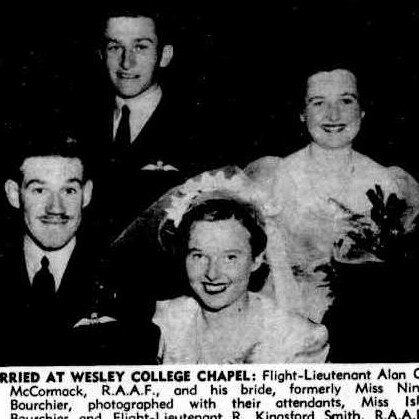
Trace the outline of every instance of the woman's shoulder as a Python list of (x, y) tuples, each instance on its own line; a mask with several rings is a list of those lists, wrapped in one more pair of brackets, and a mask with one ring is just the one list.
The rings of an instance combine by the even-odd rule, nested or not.
[(359, 191), (365, 191), (369, 189), (375, 189), (375, 186), (380, 186), (385, 196), (387, 197), (392, 193), (399, 195), (399, 186), (396, 180), (393, 169), (382, 165), (369, 157), (358, 152), (354, 152), (353, 158), (354, 156), (355, 179), (357, 187)]
[(388, 170), (392, 178), (397, 184), (399, 188), (403, 195), (415, 197), (419, 197), (419, 185), (415, 178), (403, 169), (397, 166), (389, 166)]
[(393, 166), (388, 169), (397, 187), (397, 193), (398, 197), (404, 200), (407, 206), (404, 216), (403, 224), (406, 231), (410, 231), (417, 228), (417, 220), (419, 213), (419, 185), (415, 178), (403, 169), (399, 167)]
[(253, 180), (258, 181), (274, 177), (276, 172), (280, 166), (281, 162), (281, 158), (274, 156), (265, 156), (254, 161), (248, 164), (244, 169), (245, 174)]
[(281, 348), (282, 356), (285, 362), (324, 362), (328, 352), (328, 332), (325, 326), (320, 324), (315, 323), (300, 315), (281, 309), (268, 297), (262, 295), (258, 295), (253, 298), (259, 301), (263, 308), (265, 320), (265, 335), (268, 346), (272, 347), (276, 354), (275, 348)]
[(402, 168), (397, 166), (386, 167), (381, 165), (370, 158), (357, 152), (358, 167), (361, 169), (360, 173), (364, 179), (370, 178), (375, 184), (383, 186), (388, 189), (387, 192), (394, 192), (400, 198), (405, 200), (409, 208), (416, 214), (419, 208), (419, 185), (415, 178)]
[(356, 163), (356, 167), (358, 172), (363, 175), (367, 175), (372, 176), (378, 179), (381, 179), (385, 178), (391, 181), (397, 183), (402, 189), (406, 185), (417, 185), (416, 180), (407, 172), (403, 169), (397, 166), (392, 166), (388, 167), (380, 164), (369, 157), (365, 155), (358, 152), (354, 152)]
[(306, 153), (306, 147), (302, 149), (289, 155), (284, 157), (272, 156), (266, 156), (258, 159), (250, 163), (245, 167), (244, 171), (250, 178), (258, 180), (262, 179), (271, 178), (277, 176), (279, 171), (288, 170), (289, 167), (292, 168), (299, 162), (303, 160)]
[(195, 354), (193, 346), (193, 338), (196, 333), (194, 326), (196, 323), (196, 318), (199, 307), (198, 303), (191, 297), (184, 296), (173, 299), (158, 301), (156, 305), (156, 312), (153, 321), (160, 328), (161, 332), (159, 352), (158, 358), (160, 359), (160, 363), (168, 364), (185, 363), (195, 363)]
[(363, 154), (356, 151), (353, 151), (357, 169), (363, 171), (367, 171), (385, 174), (388, 174), (388, 168), (383, 165), (382, 165), (374, 160), (368, 156)]
[(297, 313), (292, 312), (274, 307), (271, 312), (272, 313), (270, 323), (270, 328), (279, 329), (284, 338), (301, 339), (304, 345), (315, 341), (327, 341), (328, 337), (327, 329), (322, 325), (314, 322)]
[(328, 337), (328, 332), (325, 326), (314, 322), (297, 314), (286, 312), (278, 313), (278, 320), (284, 325), (283, 336), (283, 343), (284, 347), (289, 349), (290, 358), (288, 362), (308, 363), (325, 362), (329, 350)]
[(306, 154), (306, 147), (293, 153), (283, 157), (273, 156), (268, 156), (262, 157), (250, 163), (246, 166), (244, 170), (247, 175), (251, 177), (256, 177), (259, 175), (264, 175), (269, 174), (275, 172), (283, 167), (283, 166), (292, 165), (304, 159), (304, 157)]
[(159, 326), (175, 327), (178, 323), (180, 325), (186, 323), (187, 319), (193, 317), (196, 313), (198, 306), (197, 302), (192, 297), (182, 296), (177, 298), (157, 301), (156, 306), (156, 310), (152, 321)]

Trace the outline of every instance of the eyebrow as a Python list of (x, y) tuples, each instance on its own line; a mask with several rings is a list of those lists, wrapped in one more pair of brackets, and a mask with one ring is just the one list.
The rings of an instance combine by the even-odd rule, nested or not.
[[(135, 38), (134, 41), (137, 42), (147, 41), (151, 43), (155, 42), (154, 41), (152, 38), (148, 37), (138, 37), (140, 38)], [(117, 39), (108, 37), (105, 37), (106, 42), (108, 43), (112, 42), (117, 43), (121, 43), (121, 41)]]
[(324, 96), (316, 95), (315, 96), (311, 96), (306, 98), (307, 103), (309, 103), (316, 100), (324, 98)]
[[(231, 249), (228, 249), (223, 251), (223, 253), (240, 253), (244, 252), (240, 249), (236, 249), (235, 248)], [(202, 252), (203, 250), (199, 248), (195, 248), (195, 247), (193, 248), (188, 248), (188, 252), (191, 252), (198, 251)]]
[(80, 185), (81, 186), (82, 186), (84, 182), (82, 182), (84, 181), (78, 178), (71, 178), (67, 180), (66, 183), (76, 183)]
[[(30, 180), (26, 183), (24, 183), (24, 187), (28, 188), (30, 186), (34, 184), (38, 184), (43, 185), (47, 184), (47, 182), (40, 179), (35, 178)], [(77, 178), (71, 178), (67, 180), (66, 179), (66, 183), (76, 183), (80, 185), (81, 186), (83, 185), (83, 181), (81, 179)]]
[(28, 181), (29, 182), (24, 183), (24, 187), (28, 187), (32, 185), (33, 184), (39, 184), (43, 185), (47, 182), (45, 182), (39, 179), (32, 179)]
[(359, 95), (357, 93), (349, 92), (345, 92), (340, 95), (341, 96), (350, 96), (356, 99), (358, 99)]
[[(315, 96), (311, 96), (307, 97), (307, 103), (309, 103), (315, 100), (321, 99), (325, 98), (325, 95), (313, 95)], [(349, 96), (355, 98), (353, 99), (357, 99), (359, 98), (358, 94), (350, 92), (344, 92), (339, 95), (341, 97)]]

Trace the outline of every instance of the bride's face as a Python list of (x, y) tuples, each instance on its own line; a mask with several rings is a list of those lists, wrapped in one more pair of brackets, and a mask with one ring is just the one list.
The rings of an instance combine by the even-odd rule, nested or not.
[(199, 221), (193, 224), (191, 228), (186, 259), (186, 269), (191, 287), (205, 308), (214, 311), (218, 311), (229, 306), (246, 295), (251, 273), (260, 266), (259, 260), (253, 260), (250, 242), (250, 233), (240, 222), (233, 218), (228, 220), (212, 221)]
[(359, 131), (362, 118), (364, 114), (361, 109), (358, 98), (357, 84), (355, 76), (350, 71), (342, 69), (337, 69), (329, 72), (320, 72), (309, 77), (307, 84), (307, 91), (305, 101), (305, 110), (301, 118), (306, 124), (313, 141), (322, 147), (330, 149), (349, 147)]

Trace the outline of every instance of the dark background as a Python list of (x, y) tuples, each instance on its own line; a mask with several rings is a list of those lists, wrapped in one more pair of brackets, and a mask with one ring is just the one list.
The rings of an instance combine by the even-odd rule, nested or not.
[[(353, 63), (363, 87), (362, 91), (367, 104), (362, 133), (357, 141), (357, 148), (382, 163), (399, 165), (418, 177), (415, 151), (418, 133), (417, 122), (419, 111), (419, 66), (416, 59), (418, 52), (419, 6), (403, 2), (386, 2), (377, 6), (375, 1), (343, 0), (330, 2), (290, 0), (272, 2), (262, 1), (246, 3), (222, 1), (200, 2), (193, 6), (173, 1), (167, 6), (176, 26), (176, 57), (166, 77), (167, 88), (178, 89), (181, 96), (187, 96), (216, 119), (228, 121), (230, 148), (237, 151), (237, 161), (244, 162), (268, 154), (282, 155), (299, 148), (305, 141), (302, 128), (297, 118), (299, 110), (295, 102), (302, 85), (301, 73), (315, 61), (325, 58), (344, 57)], [(53, 6), (44, 7), (38, 4), (29, 8), (20, 4), (2, 7), (0, 62), (0, 107), (3, 132), (3, 153), (7, 153), (8, 134), (24, 120), (48, 121), (53, 116), (62, 115), (69, 106), (80, 104), (88, 108), (91, 100), (103, 87), (92, 35), (100, 8), (71, 2), (58, 2)]]

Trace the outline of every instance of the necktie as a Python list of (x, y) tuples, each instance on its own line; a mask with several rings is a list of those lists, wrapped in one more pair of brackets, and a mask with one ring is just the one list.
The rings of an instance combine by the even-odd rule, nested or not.
[(129, 123), (130, 114), (130, 110), (128, 106), (124, 105), (121, 110), (122, 114), (118, 127), (115, 138), (114, 142), (118, 151), (121, 152), (126, 151), (131, 143), (130, 122)]
[(34, 303), (37, 305), (46, 307), (54, 299), (55, 293), (55, 283), (54, 278), (49, 269), (49, 260), (45, 255), (41, 261), (41, 269), (35, 274), (32, 285), (32, 292)]

